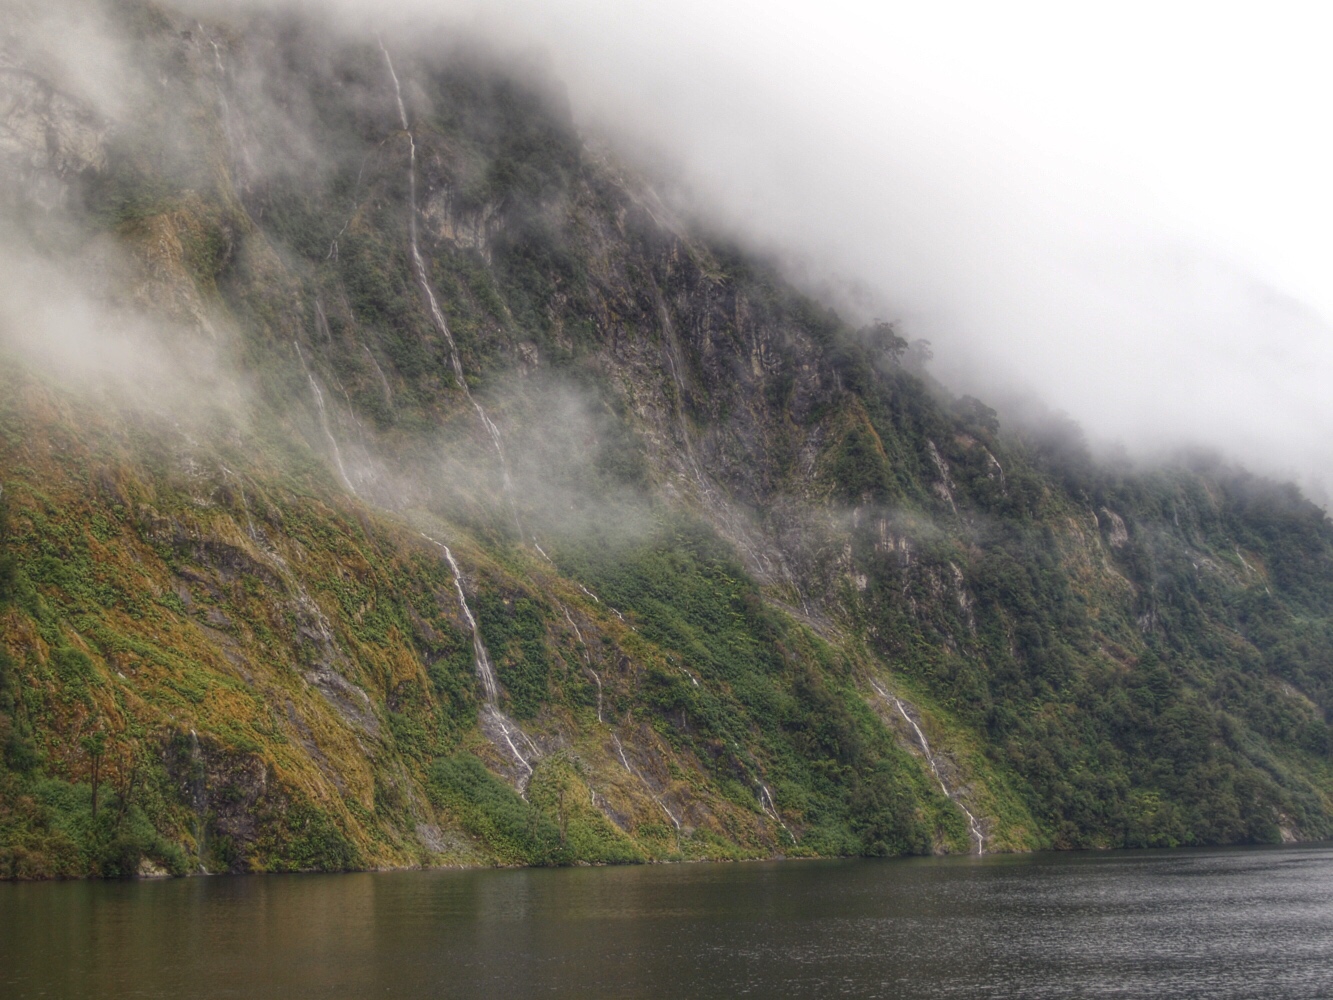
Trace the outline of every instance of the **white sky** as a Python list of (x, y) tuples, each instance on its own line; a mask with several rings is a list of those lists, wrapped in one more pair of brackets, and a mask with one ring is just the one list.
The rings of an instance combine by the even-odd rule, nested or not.
[(888, 0), (400, 0), (390, 15), (369, 0), (322, 0), (343, 5), (365, 23), (463, 17), (509, 46), (543, 49), (568, 85), (576, 115), (664, 151), (681, 166), (714, 217), (827, 273), (872, 288), (881, 316), (903, 320), (905, 334), (933, 341), (940, 375), (984, 398), (1026, 387), (1081, 421), (1094, 437), (1117, 438), (1141, 452), (1185, 442), (1215, 446), (1268, 472), (1295, 475), (1309, 485), (1333, 486), (1333, 296), (1333, 15), (1319, 3), (1083, 2)]
[(851, 0), (674, 0), (490, 0), (465, 7), (506, 41), (545, 48), (569, 85), (576, 115), (609, 123), (676, 156), (717, 216), (836, 275), (863, 282), (880, 294), (884, 318), (901, 318), (907, 335), (932, 339), (941, 375), (984, 396), (1026, 387), (1081, 421), (1095, 437), (1119, 438), (1140, 451), (1187, 442), (1210, 444), (1271, 472), (1295, 475), (1310, 485), (1333, 482), (1333, 338), (1323, 318), (1333, 317), (1333, 17), (1319, 4), (855, 2)]

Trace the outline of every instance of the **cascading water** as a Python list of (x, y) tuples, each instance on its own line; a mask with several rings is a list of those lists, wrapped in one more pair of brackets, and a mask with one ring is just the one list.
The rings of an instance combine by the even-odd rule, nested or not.
[(682, 664), (676, 664), (689, 680), (694, 687), (701, 687), (701, 684), (697, 676)]
[(385, 404), (391, 413), (394, 409), (393, 396), (389, 382), (377, 360), (369, 348), (363, 342), (362, 349), (374, 368), (383, 391)]
[(636, 779), (647, 788), (651, 797), (672, 822), (678, 834), (682, 831), (682, 822), (670, 809), (665, 803), (648, 785), (646, 781), (630, 763), (618, 735), (613, 730), (612, 739), (618, 756), (627, 773)]
[(892, 704), (914, 732), (918, 743), (933, 775), (936, 779), (944, 795), (962, 810), (968, 821), (970, 835), (976, 842), (978, 855), (984, 854), (985, 839), (979, 823), (974, 815), (954, 794), (947, 786), (939, 770), (926, 738), (920, 727), (907, 711), (900, 699), (886, 691), (878, 681), (872, 678), (871, 684), (876, 693), (887, 703)]
[(231, 124), (231, 113), (225, 90), (226, 70), (223, 60), (221, 47), (213, 38), (206, 33), (201, 23), (195, 22), (200, 33), (212, 48), (214, 68), (218, 78), (215, 85), (219, 104), (221, 122), (229, 149), (234, 146)]
[(209, 35), (201, 23), (196, 22), (198, 33), (212, 49), (215, 81), (214, 85), (218, 103), (220, 121), (229, 154), (234, 160), (238, 168), (236, 180), (238, 188), (243, 189), (247, 186), (245, 178), (257, 176), (255, 151), (247, 140), (244, 118), (238, 114), (234, 114), (227, 97), (228, 76), (223, 47)]
[[(600, 598), (584, 585), (575, 581), (575, 584), (582, 593), (596, 604), (606, 607), (622, 624), (626, 624), (631, 630), (637, 632), (627, 621), (621, 612), (609, 605), (604, 605)], [(541, 558), (553, 567), (558, 569), (555, 562), (542, 546), (535, 535), (531, 537), (532, 545)], [(685, 669), (686, 674), (690, 676), (696, 687), (699, 681)], [(568, 611), (565, 616), (568, 617)]]
[(246, 496), (243, 478), (224, 466), (220, 466), (224, 476), (236, 481), (247, 526), (247, 535), (256, 545), (296, 595), (295, 604), (310, 624), (326, 658), (331, 661), (339, 658), (337, 641), (328, 618), (313, 599), (277, 548), (267, 539), (254, 522)]
[[(773, 575), (773, 562), (764, 551), (755, 547), (750, 541), (748, 528), (704, 473), (694, 450), (690, 428), (683, 407), (677, 404), (675, 412), (682, 449), (702, 501), (719, 518), (724, 535), (748, 556), (750, 565), (759, 573), (768, 576)], [(678, 401), (687, 398), (687, 388), (677, 356), (680, 351), (679, 341), (666, 302), (654, 285), (658, 314), (663, 334), (663, 352), (668, 372), (676, 387)], [(803, 611), (808, 616), (812, 612), (807, 599), (781, 552), (775, 550), (778, 569), (799, 600)]]
[(597, 719), (600, 724), (604, 724), (603, 713), (603, 688), (600, 676), (593, 666), (591, 658), (581, 632), (567, 608), (561, 602), (559, 605), (568, 623), (573, 630), (581, 648), (586, 669), (592, 677), (596, 685), (597, 691)]
[(313, 373), (307, 363), (299, 343), (292, 341), (303, 370), (307, 377), (313, 393), (322, 430), (330, 444), (335, 462), (344, 485), (354, 496), (359, 494), (348, 476), (337, 440), (333, 433), (329, 422), (323, 393)]
[(419, 249), (417, 218), (416, 147), (402, 96), (401, 87), (389, 53), (381, 40), (379, 45), (392, 81), (402, 130), (409, 144), (409, 247), (412, 269), (426, 300), (433, 323), (445, 340), (449, 348), (451, 365), (460, 388), (473, 407), (488, 434), (499, 461), (504, 490), (521, 537), (523, 533), (514, 497), (514, 490), (499, 430), (482, 406), (470, 392), (458, 349), (428, 277), (426, 266)]
[[(682, 830), (681, 821), (649, 786), (644, 778), (631, 764), (617, 733), (613, 730), (611, 736), (618, 757), (627, 773), (643, 784), (656, 804), (672, 822), (678, 833)], [(606, 724), (603, 715), (603, 686), (599, 673), (593, 668), (591, 658), (581, 631), (567, 608), (561, 603), (561, 609), (568, 623), (572, 628), (581, 647), (586, 668), (597, 686), (597, 719), (600, 724)], [(594, 807), (597, 799), (596, 792), (591, 790)]]
[[(342, 396), (346, 405), (346, 414), (355, 427), (359, 441), (363, 448), (367, 446), (369, 438), (366, 427), (358, 416), (350, 395), (335, 373), (332, 377), (332, 384)], [(314, 300), (315, 323), (317, 332), (326, 344), (331, 344), (334, 338), (325, 312), (320, 299), (317, 296)]]
[(473, 638), (475, 664), (487, 702), (494, 702), (498, 697), (498, 686), (488, 652), (480, 635), (479, 629), (469, 606), (462, 586), (460, 569), (448, 546), (430, 538), (443, 552), (451, 571), (460, 606)]
[(248, 537), (254, 542), (259, 543), (260, 538), (253, 520), (245, 492), (244, 483), (241, 478), (224, 465), (219, 465), (225, 479), (231, 479), (236, 482), (243, 512), (246, 520)]
[[(450, 569), (460, 608), (471, 633), (474, 652), (474, 668), (482, 687), (485, 701), (482, 711), (482, 730), (495, 742), (503, 744), (514, 763), (523, 771), (517, 782), (519, 792), (523, 795), (534, 772), (531, 759), (539, 755), (539, 749), (517, 724), (501, 711), (498, 704), (499, 687), (489, 653), (482, 638), (478, 624), (469, 606), (463, 586), (461, 570), (448, 546), (423, 532), (421, 536), (441, 550)], [(528, 752), (527, 756), (520, 748), (520, 743), (526, 745)]]
[(190, 728), (190, 780), (191, 804), (195, 814), (196, 830), (196, 860), (199, 872), (209, 874), (203, 862), (205, 851), (207, 799), (206, 772), (200, 745), (195, 729)]
[[(598, 596), (582, 584), (576, 582), (576, 585), (583, 594), (599, 605), (603, 605), (603, 603)], [(632, 631), (638, 631), (629, 625), (623, 615), (615, 608), (609, 605), (604, 605), (620, 622), (627, 625)]]
[(767, 785), (761, 782), (759, 786), (761, 791), (760, 802), (763, 809), (787, 834), (794, 844), (798, 842), (794, 834), (781, 818), (776, 808), (771, 791)]
[[(419, 248), (416, 161), (416, 146), (402, 94), (401, 85), (390, 55), (382, 40), (378, 41), (393, 87), (399, 123), (409, 145), (409, 225), (409, 255), (413, 273), (424, 297), (433, 323), (449, 348), (451, 366), (458, 385), (486, 430), (500, 465), (504, 491), (521, 537), (523, 532), (515, 501), (512, 481), (498, 428), (470, 391), (457, 346), (429, 279), (427, 269)], [(524, 743), (532, 756), (538, 755), (538, 748), (522, 730), (499, 709), (499, 687), (489, 655), (463, 589), (461, 572), (448, 546), (422, 533), (424, 537), (441, 549), (450, 568), (462, 612), (472, 634), (475, 667), (486, 701), (481, 715), (483, 731), (491, 729), (523, 772), (517, 783), (522, 795), (534, 772), (529, 758), (519, 747)]]

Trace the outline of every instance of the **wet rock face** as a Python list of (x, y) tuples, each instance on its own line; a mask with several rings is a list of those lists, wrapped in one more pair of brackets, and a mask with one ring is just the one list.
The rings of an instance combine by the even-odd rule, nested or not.
[[(130, 260), (113, 296), (241, 356), (261, 432), (181, 430), (163, 455), (102, 427), (94, 407), (22, 411), (0, 396), (0, 470), (11, 470), (23, 557), (45, 599), (64, 602), (68, 583), (96, 600), (71, 608), (65, 634), (0, 607), (0, 639), (35, 670), (38, 641), (117, 651), (51, 686), (50, 704), (70, 706), (65, 744), (89, 705), (137, 716), (139, 732), (176, 733), (159, 757), (170, 779), (173, 834), (211, 868), (657, 858), (824, 852), (997, 849), (1043, 846), (1090, 802), (1069, 845), (1107, 845), (1123, 825), (1102, 807), (1129, 787), (1124, 772), (1098, 784), (1123, 735), (1184, 694), (1140, 661), (1152, 641), (1206, 612), (1208, 669), (1240, 648), (1249, 680), (1229, 688), (1225, 733), (1257, 702), (1262, 667), (1234, 607), (1288, 621), (1262, 533), (1225, 535), (1216, 504), (1180, 524), (1160, 511), (1190, 503), (1176, 483), (1151, 482), (1156, 509), (1133, 484), (1059, 477), (976, 400), (962, 408), (903, 358), (786, 283), (778, 271), (676, 219), (643, 181), (581, 142), (542, 99), (416, 45), (255, 24), (205, 27), (169, 12), (142, 58), (152, 94), (139, 121), (108, 127), (88, 105), (0, 51), (0, 198), (65, 226), (84, 177), (89, 231)], [(670, 528), (602, 563), (579, 533), (622, 487)], [(1289, 716), (1263, 738), (1318, 747), (1329, 696), (1319, 667), (1273, 696)], [(1317, 828), (1293, 807), (1282, 814), (1284, 835)], [(32, 446), (51, 426), (67, 430), (53, 448)], [(89, 701), (59, 688), (67, 680), (89, 685)], [(1317, 597), (1326, 563), (1306, 574)], [(123, 169), (137, 200), (118, 198)]]
[(281, 790), (272, 785), (268, 766), (259, 755), (227, 748), (205, 733), (179, 732), (168, 738), (161, 752), (165, 770), (179, 792), (179, 798), (193, 814), (189, 825), (196, 852), (196, 864), (208, 870), (249, 871), (255, 845), (264, 834), (265, 819), (284, 809), (287, 802)]
[(50, 212), (67, 206), (72, 185), (85, 173), (103, 169), (106, 164), (105, 142), (109, 129), (93, 111), (59, 90), (27, 67), (18, 63), (13, 55), (0, 51), (0, 196), (10, 209), (24, 207)]

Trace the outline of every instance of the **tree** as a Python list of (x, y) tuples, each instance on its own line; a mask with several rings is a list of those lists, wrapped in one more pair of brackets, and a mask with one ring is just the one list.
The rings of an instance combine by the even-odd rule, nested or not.
[(101, 761), (106, 749), (107, 734), (101, 730), (81, 737), (81, 745), (90, 758), (91, 764), (92, 813), (94, 818), (97, 816)]
[(898, 334), (896, 323), (877, 320), (860, 332), (865, 343), (874, 356), (884, 359), (889, 365), (898, 365), (908, 347), (908, 342)]

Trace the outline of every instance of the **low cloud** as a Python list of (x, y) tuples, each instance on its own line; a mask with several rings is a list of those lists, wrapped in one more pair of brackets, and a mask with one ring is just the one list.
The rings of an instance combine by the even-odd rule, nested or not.
[[(955, 388), (989, 399), (1030, 391), (1082, 423), (1094, 440), (1118, 440), (1145, 457), (1179, 445), (1200, 444), (1323, 491), (1333, 470), (1333, 410), (1325, 387), (1333, 378), (1333, 337), (1319, 283), (1333, 206), (1322, 181), (1333, 167), (1304, 134), (1319, 131), (1316, 96), (1333, 86), (1318, 55), (1320, 32), (1293, 7), (1242, 20), (1210, 8), (1127, 4), (1100, 13), (1029, 4), (993, 10), (970, 4), (880, 6), (775, 2), (622, 4), (603, 0), (405, 0), (390, 13), (361, 0), (303, 6), (347, 32), (404, 50), (430, 48), (429, 38), (478, 38), (524, 67), (542, 63), (566, 88), (575, 117), (679, 183), (695, 216), (787, 261), (796, 279), (832, 294), (851, 319), (897, 318), (905, 335), (933, 342), (936, 372)], [(116, 114), (134, 77), (121, 72), (125, 48), (90, 21), (19, 5), (26, 24), (75, 92), (94, 96), (105, 114)], [(279, 4), (189, 1), (185, 6), (201, 18), (232, 19)], [(301, 156), (301, 108), (286, 108), (292, 155)], [(50, 29), (54, 19), (70, 23), (69, 39)]]
[(1318, 492), (1333, 473), (1333, 410), (1325, 387), (1333, 378), (1333, 329), (1325, 319), (1333, 294), (1317, 279), (1333, 261), (1325, 238), (1333, 213), (1326, 182), (1330, 153), (1318, 145), (1320, 98), (1333, 84), (1317, 43), (1329, 27), (1286, 5), (1255, 19), (1192, 5), (1118, 5), (1114, 10), (1078, 12), (1036, 3), (1009, 7), (771, 3), (625, 5), (593, 0), (419, 3), (398, 10), (405, 23), (444, 17), (512, 47), (544, 49), (583, 123), (613, 132), (631, 150), (662, 152), (691, 192), (699, 216), (783, 257), (813, 289), (855, 289), (839, 302), (858, 321), (876, 315), (901, 319), (905, 334), (933, 341), (937, 373), (961, 390), (992, 398), (1028, 390), (1082, 422), (1094, 440), (1119, 440), (1140, 456), (1189, 443), (1217, 448), (1268, 473), (1293, 476)]

